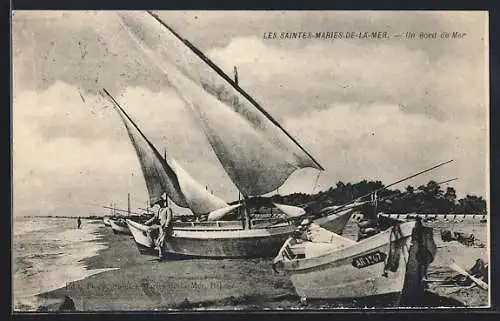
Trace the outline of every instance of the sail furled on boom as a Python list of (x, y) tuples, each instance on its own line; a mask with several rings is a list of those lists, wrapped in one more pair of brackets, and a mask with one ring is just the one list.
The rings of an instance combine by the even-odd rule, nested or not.
[(227, 207), (228, 204), (210, 193), (197, 182), (172, 158), (167, 156), (163, 158), (156, 149), (122, 108), (110, 94), (105, 90), (106, 94), (123, 121), (130, 139), (138, 157), (146, 184), (150, 199), (151, 205), (160, 200), (164, 192), (177, 206), (189, 208), (195, 215), (206, 214), (218, 209)]
[(304, 215), (306, 212), (303, 208), (295, 206), (287, 205), (283, 204), (273, 203), (276, 208), (277, 208), (290, 217), (298, 217)]
[(281, 186), (295, 170), (308, 167), (319, 169), (323, 169), (281, 126), (260, 105), (196, 48), (156, 17), (146, 12), (119, 12), (122, 23), (143, 50), (160, 69), (181, 98), (200, 122), (205, 134), (221, 164), (239, 190), (246, 196), (261, 195), (272, 191)]
[(227, 207), (216, 210), (210, 213), (209, 214), (207, 218), (208, 221), (215, 221), (221, 219), (221, 218), (242, 205), (241, 203), (233, 205)]

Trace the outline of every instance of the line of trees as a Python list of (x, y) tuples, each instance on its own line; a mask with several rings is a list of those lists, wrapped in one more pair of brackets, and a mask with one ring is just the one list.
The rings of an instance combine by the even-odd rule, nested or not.
[[(403, 190), (395, 189), (384, 189), (377, 193), (378, 198), (377, 211), (389, 214), (421, 213), (426, 214), (478, 214), (483, 215), (487, 214), (487, 203), (481, 196), (467, 195), (461, 199), (457, 199), (456, 190), (448, 185), (445, 190), (437, 181), (430, 180), (427, 184), (416, 187), (409, 185)], [(287, 195), (276, 195), (269, 197), (253, 197), (248, 200), (248, 207), (255, 210), (262, 207), (273, 208), (272, 203), (278, 203), (304, 207), (309, 212), (318, 213), (321, 209), (329, 206), (345, 204), (361, 196), (371, 193), (384, 187), (381, 181), (371, 181), (363, 180), (354, 184), (339, 181), (336, 185), (315, 194), (295, 193)], [(105, 216), (93, 215), (91, 216), (82, 216), (82, 219), (98, 219)], [(373, 210), (370, 205), (360, 210)], [(234, 204), (239, 201), (235, 201), (229, 204)], [(72, 215), (67, 218), (74, 218)]]
[[(416, 187), (409, 185), (403, 190), (395, 189), (386, 189), (378, 192), (378, 211), (386, 213), (396, 213), (400, 214), (409, 213), (452, 214), (487, 214), (487, 207), (486, 202), (482, 197), (473, 195), (467, 195), (461, 199), (457, 199), (456, 190), (452, 187), (448, 186), (444, 189), (435, 181), (431, 180), (427, 184)], [(279, 195), (275, 195), (271, 197), (254, 197), (249, 200), (251, 207), (263, 207), (270, 206), (272, 202), (298, 206), (304, 206), (308, 209), (314, 212), (328, 206), (345, 204), (353, 200), (358, 197), (368, 194), (376, 190), (384, 187), (381, 181), (370, 181), (364, 180), (354, 184), (346, 183), (340, 181), (325, 191), (321, 191), (315, 194), (295, 193), (283, 196)]]

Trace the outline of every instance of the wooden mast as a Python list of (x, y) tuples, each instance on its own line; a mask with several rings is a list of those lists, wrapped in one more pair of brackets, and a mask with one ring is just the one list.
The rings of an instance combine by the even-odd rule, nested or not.
[[(169, 202), (167, 194), (165, 198), (166, 207), (169, 207)], [(163, 155), (165, 162), (167, 161), (166, 154), (166, 148), (164, 148), (164, 155)]]

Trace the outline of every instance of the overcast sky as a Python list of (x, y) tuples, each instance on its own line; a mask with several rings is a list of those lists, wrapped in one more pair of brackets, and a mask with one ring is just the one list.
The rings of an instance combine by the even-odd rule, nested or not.
[[(460, 197), (469, 193), (487, 197), (488, 116), (487, 47), (487, 14), (479, 12), (192, 12), (158, 12), (163, 20), (198, 47), (231, 75), (234, 64), (238, 66), (240, 85), (288, 130), (325, 168), (315, 186), (317, 171), (310, 169), (299, 170), (278, 190), (282, 194), (299, 191), (308, 193), (326, 189), (340, 180), (354, 182), (364, 179), (382, 180), (385, 184), (451, 158), (455, 162), (409, 183), (417, 185), (432, 179), (438, 181), (458, 177), (460, 181), (452, 182)], [(139, 164), (127, 134), (117, 114), (95, 94), (98, 89), (105, 87), (112, 93), (161, 152), (164, 148), (196, 179), (226, 201), (237, 199), (238, 192), (220, 166), (201, 131), (160, 71), (136, 46), (113, 12), (69, 12), (18, 11), (13, 13), (13, 113), (14, 215), (75, 215), (102, 214), (104, 210), (98, 207), (113, 202), (126, 209), (126, 193), (132, 193), (132, 208), (145, 206), (147, 194)], [(391, 39), (371, 40), (263, 39), (264, 32), (342, 32), (387, 31)], [(443, 39), (411, 40), (391, 37), (408, 31), (421, 32), (466, 32), (462, 39)]]

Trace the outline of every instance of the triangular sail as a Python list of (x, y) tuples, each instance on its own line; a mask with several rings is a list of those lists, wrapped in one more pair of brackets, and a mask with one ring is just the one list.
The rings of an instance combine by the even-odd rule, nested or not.
[(238, 86), (212, 62), (190, 43), (179, 36), (169, 27), (147, 13), (133, 13), (119, 12), (123, 24), (144, 51), (163, 72), (179, 95), (199, 119), (206, 136), (223, 167), (239, 190), (246, 196), (261, 195), (272, 191), (281, 186), (294, 171), (300, 168), (310, 167), (322, 170), (323, 169), (260, 105)]
[(107, 91), (105, 91), (114, 107), (118, 112), (126, 128), (139, 160), (150, 198), (151, 205), (160, 200), (164, 192), (177, 206), (190, 208), (194, 214), (206, 214), (218, 209), (229, 206), (224, 201), (218, 198), (207, 191), (199, 184), (181, 167), (177, 163), (174, 159), (167, 156), (163, 158), (156, 149), (143, 134), (137, 126), (121, 107)]

